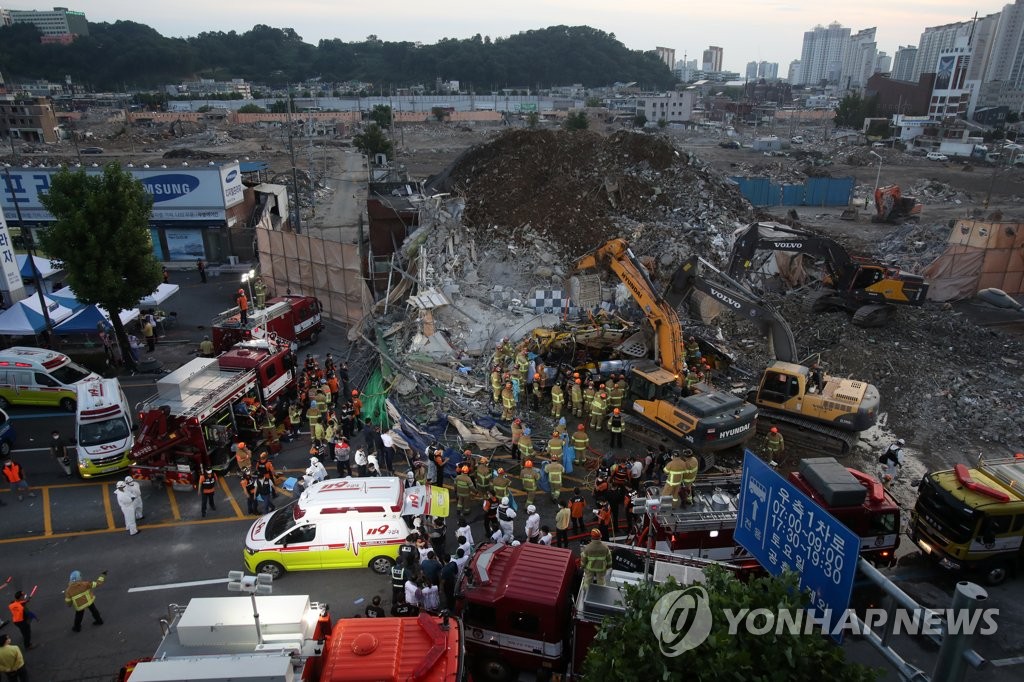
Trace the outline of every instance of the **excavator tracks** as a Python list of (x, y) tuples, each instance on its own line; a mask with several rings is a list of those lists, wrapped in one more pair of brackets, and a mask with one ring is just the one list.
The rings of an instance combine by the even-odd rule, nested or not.
[(757, 423), (757, 430), (759, 435), (767, 434), (772, 426), (778, 426), (784, 438), (787, 450), (794, 448), (819, 456), (828, 456), (841, 457), (850, 453), (858, 439), (857, 434), (841, 430), (785, 413), (759, 407), (760, 414)]

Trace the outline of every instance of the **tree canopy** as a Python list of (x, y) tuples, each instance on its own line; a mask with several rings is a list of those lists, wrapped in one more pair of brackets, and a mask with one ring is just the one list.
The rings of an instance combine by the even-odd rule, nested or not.
[(125, 356), (129, 357), (127, 342), (118, 312), (136, 307), (139, 301), (153, 292), (162, 280), (161, 266), (154, 256), (149, 224), (152, 200), (141, 183), (114, 162), (104, 167), (102, 175), (87, 175), (84, 169), (72, 172), (65, 167), (52, 176), (49, 192), (40, 196), (40, 202), (57, 219), (40, 237), (41, 248), (66, 271), (66, 280), (80, 301), (101, 306), (110, 313), (111, 321)]
[(89, 24), (90, 34), (68, 45), (40, 44), (38, 29), (26, 23), (0, 28), (0, 71), (10, 78), (44, 78), (60, 82), (67, 73), (75, 82), (101, 89), (121, 89), (125, 87), (151, 87), (198, 76), (218, 79), (241, 78), (276, 85), (316, 78), (328, 83), (355, 81), (393, 85), (434, 84), (436, 78), (455, 80), (479, 93), (511, 87), (521, 89), (580, 83), (587, 87), (634, 80), (651, 89), (668, 88), (676, 79), (654, 53), (627, 49), (614, 35), (586, 26), (554, 26), (492, 39), (478, 34), (466, 39), (444, 38), (434, 44), (384, 41), (373, 35), (362, 41), (321, 40), (317, 46), (307, 43), (292, 29), (257, 25), (245, 32), (204, 32), (189, 38), (167, 38), (145, 25), (128, 21)]
[(855, 93), (842, 98), (836, 110), (835, 123), (836, 127), (846, 127), (858, 130), (862, 128), (865, 118), (875, 117), (878, 107), (878, 96), (863, 98), (859, 94)]
[(840, 682), (872, 682), (877, 676), (871, 668), (846, 661), (844, 651), (819, 634), (751, 634), (741, 628), (736, 634), (729, 634), (729, 619), (724, 616), (724, 609), (767, 609), (773, 613), (786, 608), (800, 609), (807, 605), (808, 597), (799, 591), (797, 575), (791, 574), (780, 577), (762, 576), (743, 582), (721, 569), (711, 566), (706, 572), (705, 586), (713, 620), (709, 635), (703, 643), (675, 657), (663, 656), (651, 625), (651, 615), (661, 597), (681, 587), (673, 581), (625, 586), (626, 613), (604, 619), (585, 660), (584, 675), (587, 682), (620, 682), (624, 680), (689, 680), (693, 682), (717, 682), (721, 680), (747, 680), (753, 682), (820, 682), (823, 678)]

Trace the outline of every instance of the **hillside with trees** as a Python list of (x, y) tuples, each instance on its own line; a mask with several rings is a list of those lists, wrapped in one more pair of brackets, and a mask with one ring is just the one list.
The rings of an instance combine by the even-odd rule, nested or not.
[(90, 24), (90, 35), (77, 38), (71, 45), (43, 45), (34, 26), (18, 25), (0, 28), (0, 71), (10, 80), (39, 78), (61, 83), (65, 76), (99, 91), (150, 87), (197, 77), (220, 79), (241, 78), (274, 86), (318, 77), (327, 83), (362, 81), (386, 88), (422, 84), (431, 89), (436, 78), (459, 81), (464, 91), (487, 92), (506, 87), (534, 88), (581, 83), (586, 88), (633, 80), (650, 89), (668, 88), (676, 79), (654, 53), (627, 49), (614, 35), (586, 26), (555, 26), (492, 39), (478, 34), (466, 39), (445, 38), (433, 44), (383, 41), (373, 34), (362, 41), (321, 40), (317, 46), (307, 43), (292, 29), (257, 25), (247, 32), (205, 32), (190, 38), (166, 38), (148, 26), (128, 21)]

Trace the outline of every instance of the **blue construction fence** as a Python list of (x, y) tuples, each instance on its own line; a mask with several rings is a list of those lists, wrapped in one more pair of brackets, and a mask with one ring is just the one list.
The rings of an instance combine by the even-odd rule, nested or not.
[(832, 178), (816, 177), (807, 179), (803, 184), (779, 184), (766, 177), (735, 176), (730, 178), (738, 187), (742, 195), (756, 207), (784, 206), (847, 206), (852, 198), (855, 182), (854, 177)]

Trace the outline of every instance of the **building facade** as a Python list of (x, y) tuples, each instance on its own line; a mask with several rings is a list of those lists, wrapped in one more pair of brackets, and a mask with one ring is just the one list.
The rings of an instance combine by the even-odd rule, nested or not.
[(723, 48), (714, 46), (711, 46), (703, 52), (702, 66), (702, 70), (706, 72), (718, 72), (722, 71), (723, 57)]
[(850, 29), (842, 26), (836, 21), (826, 28), (819, 25), (804, 33), (800, 62), (800, 80), (795, 84), (806, 85), (817, 85), (822, 82), (838, 83), (841, 75), (846, 49), (850, 38)]
[(994, 34), (984, 79), (985, 83), (1000, 82), (1006, 88), (1024, 90), (1024, 0), (1016, 0), (1016, 3), (1006, 5), (1000, 13), (997, 26)]
[(89, 35), (88, 23), (84, 12), (73, 11), (63, 7), (56, 7), (51, 11), (23, 10), (7, 10), (11, 24), (23, 23), (34, 25), (44, 37), (53, 36), (85, 36)]
[(29, 100), (18, 99), (10, 95), (0, 97), (0, 138), (7, 139), (12, 138), (34, 143), (54, 143), (58, 141), (57, 122), (52, 105), (47, 98), (37, 98)]
[(787, 81), (791, 84), (801, 84), (801, 70), (802, 65), (800, 60), (792, 60), (789, 65), (787, 73)]
[(777, 80), (778, 76), (779, 64), (771, 62), (762, 61), (758, 63), (757, 70), (757, 77), (766, 80)]
[(877, 57), (876, 28), (872, 27), (857, 32), (851, 35), (844, 52), (839, 86), (847, 90), (860, 91), (874, 72)]
[(688, 122), (693, 120), (693, 111), (695, 100), (695, 91), (691, 89), (680, 91), (675, 91), (659, 96), (647, 96), (637, 100), (637, 111), (644, 114), (648, 122), (656, 122), (662, 119), (669, 123), (676, 122)]
[(972, 50), (968, 37), (962, 36), (957, 38), (953, 46), (940, 52), (937, 63), (934, 84), (928, 114), (933, 120), (940, 121), (955, 118), (966, 118), (971, 97), (971, 91), (967, 79)]
[(671, 70), (675, 70), (675, 49), (660, 46), (655, 48), (655, 51), (659, 59)]
[(918, 50), (916, 46), (912, 45), (900, 46), (897, 50), (894, 57), (891, 74), (892, 80), (909, 81), (912, 79), (916, 62)]
[(933, 72), (936, 66), (940, 53), (944, 50), (952, 48), (957, 37), (967, 38), (970, 34), (971, 28), (971, 22), (957, 22), (940, 26), (926, 28), (920, 37), (914, 71), (910, 80), (916, 82), (922, 73)]

